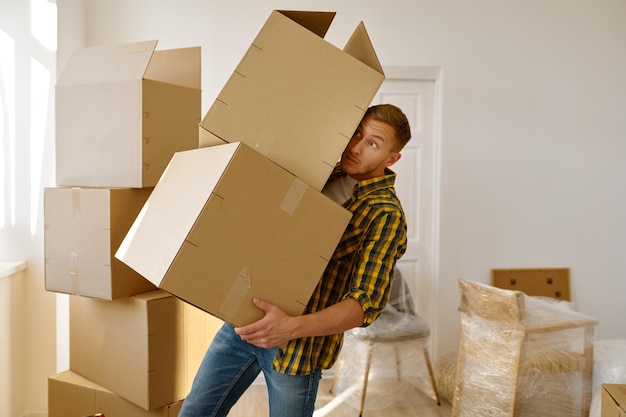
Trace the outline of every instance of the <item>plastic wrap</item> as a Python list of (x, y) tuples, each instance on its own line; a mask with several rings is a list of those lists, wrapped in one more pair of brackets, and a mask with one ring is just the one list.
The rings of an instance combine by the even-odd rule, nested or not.
[(376, 321), (367, 327), (353, 329), (345, 333), (344, 344), (339, 362), (335, 369), (335, 384), (332, 391), (336, 398), (358, 410), (360, 408), (368, 355), (371, 354), (370, 366), (363, 412), (393, 408), (407, 410), (409, 413), (420, 408), (425, 403), (436, 407), (436, 396), (432, 385), (427, 354), (424, 350), (427, 344), (430, 329), (426, 322), (414, 313), (414, 305), (407, 286), (397, 269), (388, 304)]
[(496, 416), (561, 417), (586, 415), (590, 407), (593, 358), (593, 332), (597, 321), (559, 304), (541, 298), (531, 297), (517, 291), (504, 290), (482, 284), (460, 280), (459, 284), (461, 293), (461, 333), (457, 363), (452, 416)]
[(456, 368), (456, 363), (458, 352), (456, 351), (449, 351), (439, 355), (438, 359), (434, 365), (433, 369), (439, 395), (442, 400), (446, 400), (450, 403), (453, 403)]

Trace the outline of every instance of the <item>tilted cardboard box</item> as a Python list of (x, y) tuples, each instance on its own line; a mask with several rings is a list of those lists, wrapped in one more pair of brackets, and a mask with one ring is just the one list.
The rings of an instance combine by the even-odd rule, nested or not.
[(70, 370), (106, 388), (121, 397), (146, 410), (162, 407), (182, 399), (187, 395), (202, 358), (214, 335), (222, 324), (220, 320), (196, 308), (161, 290), (156, 290), (130, 297), (107, 301), (78, 296), (70, 296)]
[(49, 291), (80, 295), (109, 300), (155, 290), (155, 286), (129, 267), (113, 256), (153, 189), (105, 188), (52, 187), (44, 189), (44, 210), (45, 288)]
[(122, 243), (115, 256), (159, 287), (196, 306), (236, 326), (248, 324), (262, 317), (263, 313), (252, 304), (252, 297), (259, 297), (283, 308), (288, 314), (297, 315), (302, 313), (351, 217), (351, 213), (335, 203), (258, 152), (243, 143), (233, 143), (177, 153), (174, 157)]
[(200, 147), (233, 142), (242, 142), (265, 155), (317, 190), (321, 190), (384, 79), (384, 74), (363, 23), (358, 26), (342, 51), (323, 39), (334, 17), (335, 12), (273, 11), (269, 18), (200, 124)]
[(118, 396), (109, 390), (71, 371), (65, 371), (48, 378), (48, 417), (83, 417), (98, 414), (108, 417), (177, 417), (182, 405), (182, 400), (153, 410), (145, 410)]
[(59, 77), (56, 87), (56, 185), (73, 186), (127, 187), (137, 188), (154, 186), (175, 151), (198, 148), (198, 124), (201, 118), (200, 47), (155, 51), (157, 41), (141, 42), (85, 48), (75, 51)]

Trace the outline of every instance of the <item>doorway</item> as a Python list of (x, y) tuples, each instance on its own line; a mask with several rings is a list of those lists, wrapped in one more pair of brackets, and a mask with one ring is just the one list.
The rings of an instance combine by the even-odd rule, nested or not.
[(440, 88), (441, 80), (439, 67), (385, 67), (386, 78), (372, 104), (389, 103), (398, 106), (405, 112), (411, 126), (412, 138), (402, 151), (402, 157), (392, 168), (397, 174), (396, 189), (406, 215), (408, 230), (408, 246), (407, 251), (397, 266), (408, 284), (418, 313), (431, 326), (431, 333), (429, 350), (436, 353), (436, 307), (438, 279), (439, 203), (440, 173)]

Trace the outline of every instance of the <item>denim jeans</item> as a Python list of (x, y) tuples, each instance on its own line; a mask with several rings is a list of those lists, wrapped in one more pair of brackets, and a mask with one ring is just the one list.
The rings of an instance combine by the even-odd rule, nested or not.
[(232, 407), (256, 378), (262, 370), (268, 390), (270, 417), (309, 417), (313, 415), (318, 386), (321, 378), (321, 369), (309, 375), (295, 376), (281, 374), (271, 367), (278, 348), (263, 349), (245, 342), (235, 333), (232, 325), (224, 324), (215, 337), (206, 354), (195, 378), (190, 392), (184, 402), (178, 417), (219, 417), (226, 416)]

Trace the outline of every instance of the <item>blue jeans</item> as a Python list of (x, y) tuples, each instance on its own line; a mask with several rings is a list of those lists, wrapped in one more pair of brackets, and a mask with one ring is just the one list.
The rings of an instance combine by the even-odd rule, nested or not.
[(262, 371), (266, 381), (269, 399), (270, 417), (309, 417), (313, 415), (318, 386), (321, 378), (321, 369), (309, 375), (295, 376), (281, 374), (271, 367), (278, 348), (265, 349), (254, 346), (244, 341), (235, 333), (232, 325), (224, 324), (215, 337), (206, 354), (195, 378), (190, 392), (184, 402), (178, 417), (219, 417), (226, 416), (232, 407)]

